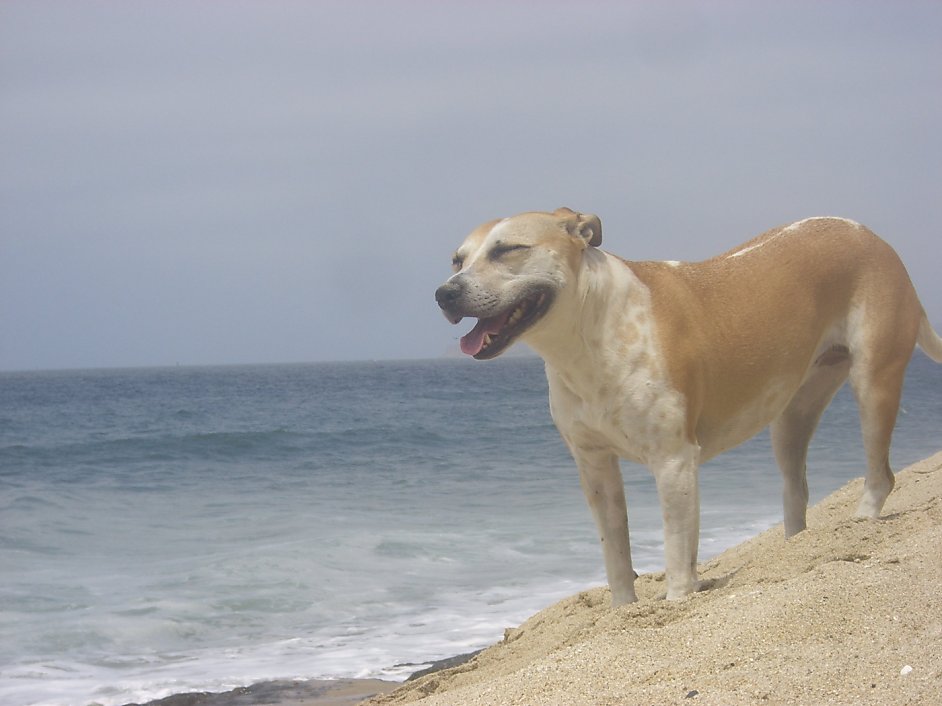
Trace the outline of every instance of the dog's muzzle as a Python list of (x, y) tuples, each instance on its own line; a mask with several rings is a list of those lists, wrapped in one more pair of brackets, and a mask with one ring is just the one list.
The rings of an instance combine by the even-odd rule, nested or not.
[(459, 277), (454, 277), (436, 289), (435, 297), (446, 318), (453, 324), (457, 324), (466, 316), (478, 317), (477, 323), (471, 331), (460, 339), (461, 351), (478, 359), (485, 359), (497, 356), (525, 331), (544, 315), (553, 299), (553, 291), (546, 287), (532, 287), (523, 292), (514, 300), (498, 309), (493, 308), (494, 301), (488, 302), (493, 306), (481, 309), (479, 301), (476, 305), (469, 306), (466, 287)]

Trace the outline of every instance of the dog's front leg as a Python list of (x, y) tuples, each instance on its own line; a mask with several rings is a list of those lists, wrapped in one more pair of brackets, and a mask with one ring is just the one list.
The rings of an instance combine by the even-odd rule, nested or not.
[(663, 516), (667, 589), (667, 600), (679, 600), (697, 589), (697, 556), (699, 536), (699, 510), (698, 471), (699, 449), (693, 445), (689, 445), (669, 459), (652, 465), (658, 491)]
[(612, 595), (612, 606), (637, 601), (634, 585), (635, 574), (632, 567), (623, 481), (617, 457), (608, 451), (579, 449), (574, 447), (573, 452), (580, 474), (580, 481), (600, 534), (606, 571)]

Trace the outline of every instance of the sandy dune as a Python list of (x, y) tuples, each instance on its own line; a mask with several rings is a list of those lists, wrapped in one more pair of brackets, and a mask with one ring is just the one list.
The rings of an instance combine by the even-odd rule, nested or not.
[(421, 678), (366, 703), (397, 704), (421, 700), (424, 705), (494, 706), (499, 704), (574, 705), (699, 703), (706, 704), (942, 704), (942, 452), (899, 473), (880, 522), (851, 519), (863, 482), (855, 480), (820, 503), (809, 512), (809, 529), (786, 542), (780, 525), (700, 566), (708, 589), (675, 604), (657, 598), (665, 591), (663, 575), (644, 575), (638, 582), (639, 603), (611, 611), (607, 589), (595, 589), (576, 595), (540, 612), (465, 665)]

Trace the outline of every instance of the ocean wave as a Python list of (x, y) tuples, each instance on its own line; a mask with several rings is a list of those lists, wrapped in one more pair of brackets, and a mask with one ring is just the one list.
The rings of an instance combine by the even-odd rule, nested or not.
[[(69, 470), (95, 468), (127, 467), (137, 464), (208, 460), (235, 460), (279, 458), (296, 451), (304, 445), (305, 435), (283, 429), (262, 431), (213, 432), (173, 435), (125, 437), (74, 443), (26, 446), (20, 445), (0, 449), (0, 462), (7, 461), (10, 474), (33, 467), (38, 469), (51, 468)], [(86, 477), (78, 474), (76, 480)]]
[(198, 432), (180, 435), (134, 436), (98, 440), (90, 439), (81, 443), (16, 445), (0, 448), (0, 467), (5, 468), (4, 474), (15, 475), (30, 469), (68, 471), (76, 481), (87, 478), (87, 474), (71, 472), (121, 468), (129, 471), (137, 464), (162, 464), (178, 462), (223, 461), (237, 462), (294, 460), (299, 464), (310, 464), (318, 461), (356, 458), (366, 456), (381, 457), (385, 454), (412, 455), (417, 448), (427, 453), (446, 448), (455, 441), (432, 430), (412, 425), (377, 425), (322, 431), (298, 431), (281, 428), (266, 430)]

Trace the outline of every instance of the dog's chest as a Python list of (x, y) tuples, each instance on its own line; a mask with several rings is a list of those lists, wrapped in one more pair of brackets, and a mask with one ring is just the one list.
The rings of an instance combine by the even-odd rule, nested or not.
[(553, 418), (561, 434), (570, 446), (578, 448), (609, 448), (620, 457), (643, 464), (670, 454), (684, 440), (685, 414), (683, 397), (661, 380), (643, 371), (622, 375), (615, 378), (598, 375), (582, 375), (575, 378), (547, 369), (550, 393), (550, 404)]

